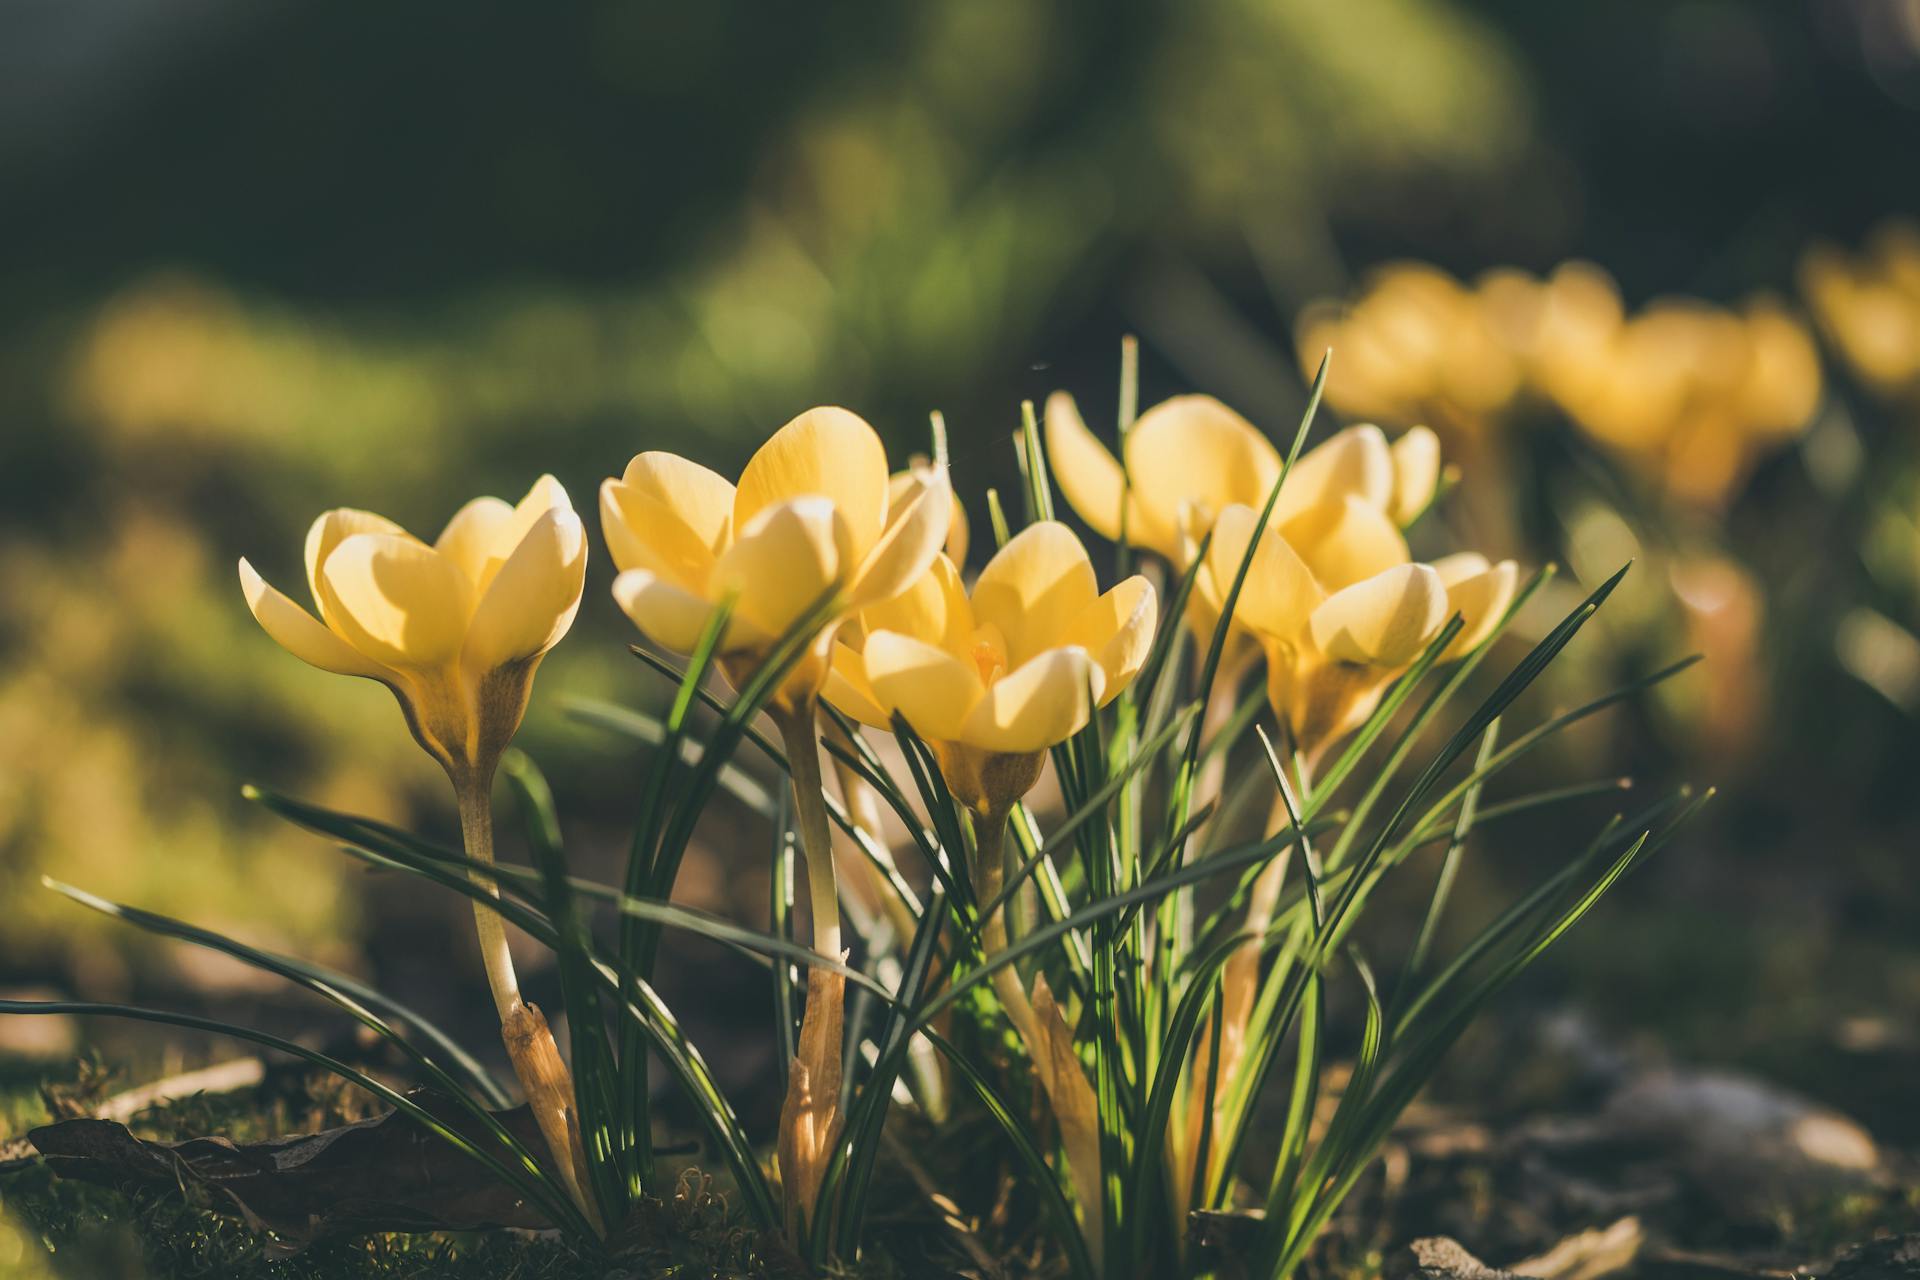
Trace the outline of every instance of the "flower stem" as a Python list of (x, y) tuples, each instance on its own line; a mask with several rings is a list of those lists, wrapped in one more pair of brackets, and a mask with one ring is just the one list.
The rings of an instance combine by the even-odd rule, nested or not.
[[(501, 915), (476, 899), (473, 904), (483, 964), (501, 1025), (502, 1039), (516, 1076), (569, 1195), (597, 1230), (604, 1230), (598, 1207), (586, 1193), (587, 1172), (572, 1079), (542, 1012), (522, 999)], [(490, 864), (494, 861), (490, 786), (476, 777), (454, 780), (465, 852), (472, 861)], [(498, 898), (496, 880), (477, 868), (469, 870), (473, 881)]]
[[(815, 1214), (820, 1187), (840, 1126), (839, 1098), (842, 1074), (844, 978), (816, 967), (809, 973), (796, 1060), (789, 1066), (788, 1089), (781, 1111), (777, 1144), (789, 1229), (797, 1237)], [(844, 961), (830, 831), (821, 775), (814, 703), (810, 697), (798, 705), (770, 710), (781, 731), (788, 761), (807, 879), (813, 947), (822, 957)]]

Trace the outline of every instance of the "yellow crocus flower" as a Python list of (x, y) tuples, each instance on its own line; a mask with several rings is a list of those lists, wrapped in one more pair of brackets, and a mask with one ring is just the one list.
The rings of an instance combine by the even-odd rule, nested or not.
[(585, 533), (560, 483), (545, 475), (516, 506), (485, 496), (463, 506), (431, 546), (380, 515), (348, 508), (327, 511), (312, 524), (305, 544), (308, 579), (319, 618), (270, 585), (242, 558), (238, 569), (248, 605), (267, 633), (295, 656), (323, 670), (377, 680), (393, 690), (418, 741), (456, 780), (491, 780), (494, 765), (521, 722), (535, 670), (543, 656), (567, 631), (579, 607), (587, 555)]
[(1090, 559), (1076, 534), (1058, 522), (1040, 522), (1011, 539), (983, 569), (969, 597), (951, 560), (939, 555), (927, 576), (899, 601), (863, 613), (861, 630), (835, 646), (825, 694), (840, 709), (865, 723), (885, 727), (896, 710), (933, 747), (955, 796), (980, 814), (1004, 813), (1036, 780), (1046, 751), (1084, 728), (1094, 707), (1111, 701), (1133, 680), (1151, 647), (1157, 612), (1156, 595), (1147, 580), (1137, 574), (1101, 595)]
[(783, 426), (750, 459), (737, 487), (707, 468), (667, 452), (643, 452), (601, 490), (602, 525), (618, 574), (614, 597), (635, 624), (657, 643), (683, 653), (694, 648), (715, 606), (731, 596), (735, 607), (719, 646), (721, 666), (737, 686), (782, 635), (831, 591), (838, 591), (841, 606), (822, 628), (811, 651), (778, 693), (775, 704), (791, 708), (810, 703), (824, 674), (825, 645), (846, 613), (898, 594), (924, 572), (949, 532), (952, 500), (944, 469), (928, 468), (897, 487), (890, 478), (883, 446), (870, 425), (846, 409), (810, 409)]
[[(385, 517), (351, 508), (327, 511), (312, 524), (306, 542), (306, 567), (318, 618), (267, 583), (244, 558), (238, 566), (247, 605), (268, 634), (295, 656), (322, 670), (377, 680), (394, 691), (417, 742), (444, 767), (455, 789), (467, 856), (480, 864), (494, 859), (490, 792), (497, 763), (521, 722), (536, 669), (544, 655), (566, 634), (579, 608), (588, 552), (583, 526), (558, 481), (544, 475), (517, 505), (486, 496), (464, 505), (430, 546)], [(473, 904), (482, 956), (510, 1061), (569, 1192), (588, 1219), (598, 1224), (597, 1208), (585, 1191), (585, 1162), (570, 1076), (540, 1009), (522, 1000), (501, 919), (478, 900)], [(490, 877), (475, 869), (475, 882), (498, 893)]]
[[(1258, 639), (1267, 656), (1270, 701), (1291, 732), (1296, 747), (1309, 762), (1366, 718), (1388, 683), (1430, 643), (1453, 613), (1461, 613), (1464, 623), (1442, 660), (1460, 656), (1484, 640), (1514, 595), (1518, 572), (1512, 560), (1493, 565), (1477, 554), (1463, 553), (1430, 565), (1412, 563), (1396, 530), (1390, 539), (1366, 519), (1351, 497), (1344, 500), (1336, 523), (1324, 514), (1261, 529), (1234, 618)], [(1253, 544), (1259, 514), (1245, 506), (1221, 513), (1205, 568), (1214, 583), (1229, 582)]]

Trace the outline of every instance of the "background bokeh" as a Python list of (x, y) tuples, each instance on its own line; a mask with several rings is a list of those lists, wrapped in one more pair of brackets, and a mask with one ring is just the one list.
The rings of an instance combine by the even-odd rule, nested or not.
[[(731, 471), (762, 436), (808, 404), (838, 401), (870, 417), (901, 456), (926, 446), (926, 413), (945, 411), (962, 493), (1009, 485), (1019, 401), (1069, 387), (1097, 423), (1111, 420), (1120, 335), (1142, 336), (1145, 399), (1211, 390), (1278, 435), (1291, 428), (1320, 345), (1336, 346), (1331, 419), (1432, 420), (1465, 470), (1446, 516), (1459, 536), (1590, 583), (1632, 555), (1640, 568), (1539, 705), (1577, 700), (1697, 647), (1712, 660), (1673, 690), (1594, 726), (1542, 773), (1720, 782), (1726, 798), (1535, 984), (1601, 1004), (1616, 1024), (1817, 1083), (1839, 1043), (1867, 1066), (1913, 1048), (1920, 965), (1913, 939), (1920, 523), (1920, 268), (1888, 219), (1919, 212), (1920, 7), (1902, 0), (1545, 5), (1519, 0), (1416, 0), (857, 4), (261, 5), (239, 0), (19, 0), (0, 9), (0, 895), (0, 987), (241, 999), (243, 975), (111, 929), (36, 888), (42, 873), (251, 938), (360, 967), (415, 995), (471, 986), (459, 904), (403, 901), (238, 797), (243, 780), (446, 832), (444, 784), (406, 738), (385, 692), (309, 671), (260, 635), (236, 590), (238, 556), (291, 585), (306, 524), (325, 506), (368, 506), (428, 534), (475, 492), (515, 497), (543, 470), (557, 473), (582, 508), (638, 448), (674, 448)], [(637, 760), (628, 747), (560, 715), (564, 695), (655, 700), (659, 685), (629, 657), (600, 556), (576, 632), (543, 669), (523, 743), (547, 764), (582, 856), (618, 847)], [(1610, 275), (1625, 322), (1574, 290), (1590, 344), (1563, 349), (1541, 337), (1549, 272), (1577, 258)], [(760, 836), (723, 829), (688, 898), (758, 911)], [(1551, 822), (1518, 824), (1469, 871), (1488, 890), (1576, 838)], [(1427, 378), (1384, 389), (1365, 382), (1367, 350)]]

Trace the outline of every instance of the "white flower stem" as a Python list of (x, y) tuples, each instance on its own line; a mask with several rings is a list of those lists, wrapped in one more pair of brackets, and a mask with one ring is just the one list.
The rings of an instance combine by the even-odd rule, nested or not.
[(813, 704), (809, 699), (804, 706), (772, 713), (780, 729), (789, 766), (802, 852), (805, 862), (812, 927), (812, 945), (820, 954), (838, 960), (842, 953), (840, 917), (828, 815), (823, 788)]
[[(587, 1171), (571, 1076), (545, 1019), (537, 1007), (523, 1001), (500, 914), (478, 899), (473, 902), (477, 933), (486, 975), (502, 1028), (502, 1040), (516, 1076), (569, 1195), (597, 1230), (603, 1227), (597, 1205), (586, 1193)], [(494, 862), (491, 796), (488, 783), (475, 776), (454, 780), (466, 856), (476, 863)], [(495, 879), (477, 868), (468, 869), (472, 880), (496, 898), (500, 894)]]

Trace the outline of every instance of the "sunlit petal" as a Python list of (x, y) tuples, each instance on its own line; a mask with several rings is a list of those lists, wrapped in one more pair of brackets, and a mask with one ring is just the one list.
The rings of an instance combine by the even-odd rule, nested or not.
[(395, 668), (428, 668), (450, 662), (462, 648), (473, 603), (473, 587), (451, 562), (415, 539), (383, 533), (360, 533), (345, 538), (325, 557), (321, 574), (321, 595), (333, 624), (359, 652)]
[(854, 607), (894, 598), (923, 576), (947, 540), (953, 512), (953, 496), (945, 468), (926, 468), (904, 492), (904, 506), (889, 511), (887, 526), (859, 569), (850, 592)]
[(1296, 515), (1281, 526), (1280, 533), (1306, 563), (1323, 589), (1334, 592), (1410, 560), (1404, 536), (1383, 509), (1350, 494), (1342, 500), (1316, 506)]
[(1183, 505), (1193, 504), (1210, 520), (1231, 503), (1261, 507), (1280, 472), (1281, 458), (1270, 441), (1240, 415), (1210, 396), (1190, 395), (1169, 399), (1143, 413), (1125, 439), (1126, 464), (1140, 504), (1155, 526), (1173, 532), (1181, 527)]
[(329, 672), (387, 680), (394, 674), (381, 664), (362, 655), (287, 596), (264, 581), (245, 558), (239, 560), (239, 573), (247, 603), (255, 618), (273, 639), (290, 653), (313, 666)]
[(472, 670), (486, 671), (543, 654), (567, 632), (581, 601), (588, 547), (582, 522), (571, 509), (548, 508), (496, 572), (473, 613), (462, 656)]
[(336, 508), (322, 513), (310, 527), (305, 544), (305, 559), (310, 590), (316, 603), (321, 606), (323, 619), (327, 618), (321, 587), (321, 565), (344, 538), (361, 533), (382, 533), (405, 538), (413, 537), (396, 523), (373, 512), (348, 508)]
[(1385, 511), (1393, 498), (1395, 474), (1392, 454), (1383, 433), (1374, 425), (1359, 425), (1343, 430), (1302, 455), (1288, 475), (1275, 508), (1275, 520), (1283, 523), (1308, 509), (1352, 497)]
[(435, 549), (456, 566), (477, 589), (493, 567), (512, 550), (512, 535), (510, 531), (515, 522), (515, 508), (496, 497), (479, 497), (465, 504), (447, 524), (435, 542)]
[(985, 751), (1003, 753), (1038, 752), (1066, 740), (1086, 725), (1093, 703), (1103, 692), (1104, 676), (1100, 667), (1086, 651), (1076, 646), (1047, 650), (993, 683), (970, 714), (957, 740)]
[(630, 488), (649, 497), (673, 513), (679, 525), (708, 549), (708, 561), (724, 549), (732, 527), (736, 488), (719, 474), (677, 455), (652, 450), (635, 456), (626, 468), (621, 481)]
[(761, 510), (742, 526), (734, 543), (714, 562), (707, 595), (715, 600), (734, 594), (736, 612), (760, 632), (778, 638), (836, 587), (844, 586), (841, 571), (849, 541), (844, 521), (833, 502), (818, 496), (792, 499)]
[(1394, 522), (1404, 528), (1423, 512), (1432, 502), (1439, 480), (1441, 465), (1441, 446), (1437, 436), (1425, 426), (1414, 426), (1391, 445), (1393, 468), (1393, 497), (1388, 511)]
[[(1512, 601), (1518, 585), (1518, 568), (1514, 561), (1506, 560), (1489, 567), (1484, 557), (1469, 552), (1444, 558), (1433, 566), (1446, 589), (1449, 613), (1459, 613), (1463, 620), (1462, 628), (1441, 656), (1444, 662), (1469, 653), (1489, 636)], [(1477, 569), (1471, 562), (1478, 560)]]
[(697, 594), (702, 594), (717, 555), (709, 541), (680, 517), (679, 510), (648, 490), (610, 479), (602, 483), (600, 504), (603, 533), (616, 568), (646, 568)]
[(1006, 639), (1010, 664), (1018, 666), (1037, 654), (1062, 642), (1066, 629), (1098, 596), (1096, 575), (1084, 547), (1070, 529), (1057, 522), (1039, 522), (1016, 534), (989, 562), (975, 583), (971, 598), (974, 616), (979, 622), (994, 624)]
[[(642, 568), (619, 573), (613, 584), (613, 597), (630, 620), (646, 635), (661, 647), (680, 653), (689, 653), (696, 647), (716, 605)], [(771, 643), (773, 637), (766, 636), (734, 614), (720, 645), (724, 649)]]
[(1133, 680), (1151, 652), (1157, 618), (1157, 598), (1152, 584), (1137, 574), (1120, 583), (1099, 598), (1070, 625), (1064, 638), (1065, 643), (1085, 649), (1099, 666), (1104, 676), (1101, 700), (1103, 705), (1119, 695)]
[(1313, 644), (1330, 659), (1395, 668), (1412, 660), (1443, 626), (1448, 618), (1447, 592), (1438, 575), (1429, 565), (1406, 564), (1395, 567), (1334, 593), (1311, 615), (1310, 627)]
[(796, 498), (814, 496), (829, 499), (847, 525), (856, 564), (877, 542), (887, 517), (888, 471), (884, 449), (872, 427), (855, 414), (838, 407), (822, 407), (806, 411), (786, 424), (757, 451), (742, 473), (734, 499), (733, 516), (735, 530), (743, 530), (761, 511)]
[[(1325, 596), (1307, 564), (1271, 522), (1264, 530), (1236, 604), (1236, 619), (1265, 636), (1285, 640), (1296, 635)], [(1217, 609), (1224, 606), (1224, 597), (1247, 554), (1259, 513), (1238, 503), (1224, 510), (1215, 525), (1206, 568)]]
[(963, 582), (953, 562), (944, 555), (937, 555), (928, 570), (899, 596), (867, 607), (859, 617), (866, 631), (891, 630), (955, 651), (963, 649), (976, 624)]
[(1097, 533), (1110, 540), (1119, 539), (1125, 480), (1119, 460), (1087, 429), (1072, 396), (1063, 391), (1056, 391), (1045, 401), (1045, 443), (1055, 483), (1077, 514)]
[(835, 642), (830, 653), (830, 663), (821, 694), (831, 704), (843, 713), (864, 724), (880, 728), (889, 728), (891, 723), (888, 714), (881, 706), (868, 681), (863, 656), (847, 644)]
[(952, 740), (960, 737), (968, 716), (985, 692), (973, 664), (961, 661), (944, 650), (898, 633), (881, 631), (868, 636), (863, 654), (865, 674), (878, 706), (890, 712), (898, 710), (919, 735), (932, 740)]

